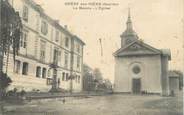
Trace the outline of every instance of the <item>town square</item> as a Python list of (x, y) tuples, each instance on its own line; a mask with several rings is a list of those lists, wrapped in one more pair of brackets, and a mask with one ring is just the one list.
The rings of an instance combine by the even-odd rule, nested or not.
[(37, 101), (37, 100), (27, 103), (24, 106), (20, 105), (5, 106), (6, 111), (6, 115), (59, 115), (105, 115), (103, 114), (110, 115), (156, 115), (154, 114), (161, 115), (183, 115), (183, 111), (182, 100), (181, 96), (176, 98), (170, 97), (163, 98), (163, 97), (152, 95), (153, 96), (147, 95), (149, 96), (143, 95), (144, 96), (136, 95), (106, 95), (108, 96), (82, 97), (66, 98), (66, 102), (64, 103), (62, 102), (63, 98), (52, 99), (42, 100)]

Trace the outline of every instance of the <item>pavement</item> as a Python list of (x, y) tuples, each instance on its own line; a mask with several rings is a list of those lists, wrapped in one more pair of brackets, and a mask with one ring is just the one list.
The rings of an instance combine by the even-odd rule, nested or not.
[[(116, 95), (91, 96), (85, 97), (76, 97), (58, 98), (54, 98), (34, 100), (27, 102), (22, 105), (17, 105), (5, 106), (4, 109), (5, 110), (3, 115), (183, 115), (183, 97), (182, 92), (181, 94), (175, 97), (163, 97), (156, 95), (134, 95), (130, 94)], [(62, 100), (65, 99), (65, 101)]]

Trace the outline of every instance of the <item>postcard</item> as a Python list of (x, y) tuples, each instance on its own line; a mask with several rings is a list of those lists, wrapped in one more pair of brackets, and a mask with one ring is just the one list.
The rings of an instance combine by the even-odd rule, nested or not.
[(1, 32), (0, 39), (0, 115), (157, 115), (183, 115), (183, 85), (184, 63), (184, 0), (179, 0), (175, 1), (171, 0), (0, 0), (0, 13), (1, 11), (0, 22)]

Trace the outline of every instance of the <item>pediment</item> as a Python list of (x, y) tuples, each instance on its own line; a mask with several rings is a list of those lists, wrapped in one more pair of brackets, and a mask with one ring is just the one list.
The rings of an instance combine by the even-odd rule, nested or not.
[(161, 51), (149, 45), (139, 41), (136, 41), (132, 43), (131, 44), (120, 49), (114, 53), (114, 56), (122, 56), (137, 55), (146, 55), (157, 54), (161, 54)]

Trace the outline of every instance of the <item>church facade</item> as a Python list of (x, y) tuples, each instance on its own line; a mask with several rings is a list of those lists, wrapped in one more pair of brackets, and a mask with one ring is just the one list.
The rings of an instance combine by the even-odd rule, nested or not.
[(168, 67), (168, 61), (171, 60), (171, 55), (170, 50), (166, 49), (157, 49), (145, 43), (141, 40), (139, 38), (135, 31), (133, 30), (132, 23), (130, 15), (130, 11), (129, 14), (127, 22), (127, 26), (126, 30), (122, 33), (121, 38), (121, 48), (119, 49), (113, 54), (115, 58), (115, 82), (114, 91), (118, 93), (126, 92), (127, 93), (151, 93), (165, 95), (169, 95), (169, 88)]

